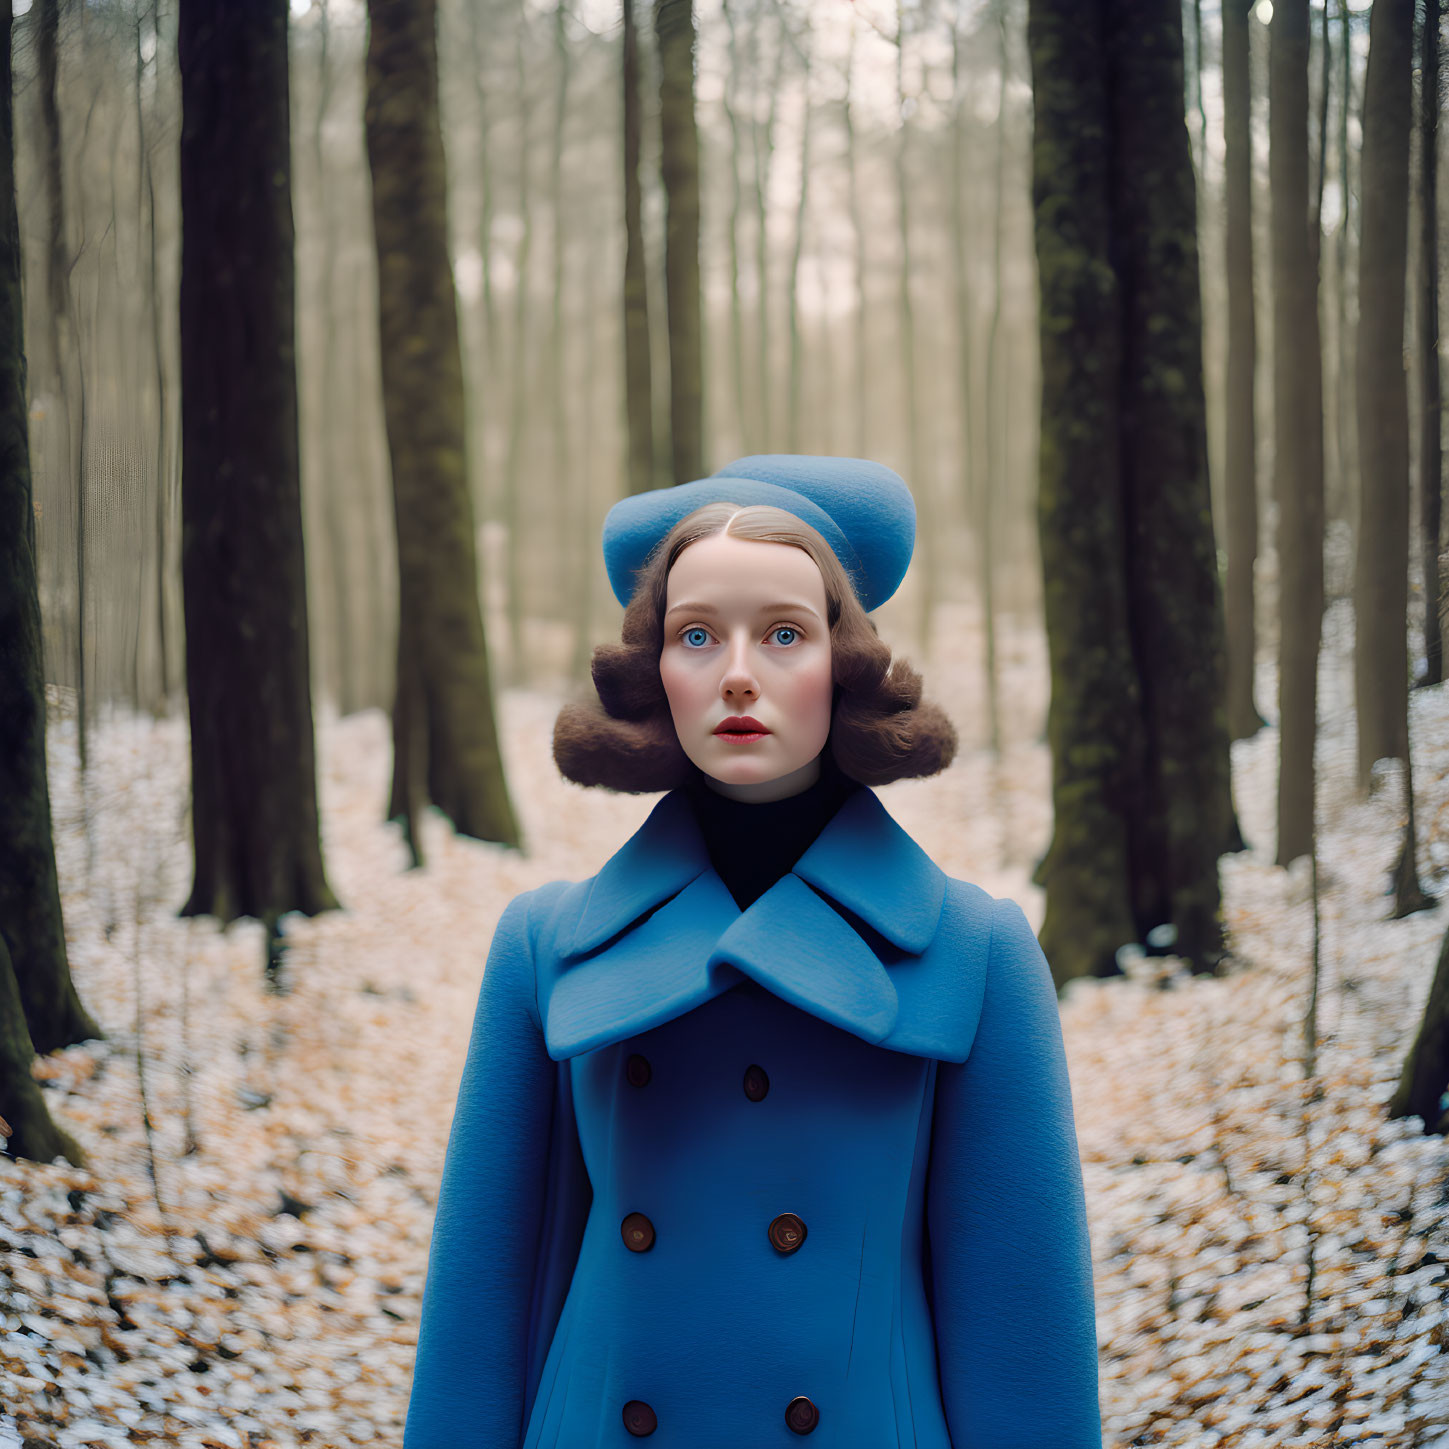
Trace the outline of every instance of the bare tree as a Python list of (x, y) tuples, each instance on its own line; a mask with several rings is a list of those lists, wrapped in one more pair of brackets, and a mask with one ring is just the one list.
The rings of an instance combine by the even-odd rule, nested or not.
[(1420, 77), (1420, 178), (1421, 270), (1418, 294), (1418, 350), (1421, 385), (1419, 472), (1421, 488), (1421, 559), (1423, 575), (1424, 627), (1426, 666), (1421, 683), (1430, 685), (1442, 682), (1441, 586), (1439, 564), (1443, 479), (1442, 440), (1442, 393), (1439, 362), (1439, 316), (1437, 196), (1440, 0), (1424, 0)]
[(1381, 0), (1373, 6), (1363, 122), (1363, 222), (1359, 269), (1360, 313), (1356, 380), (1361, 486), (1354, 597), (1355, 629), (1355, 699), (1358, 728), (1358, 771), (1360, 788), (1367, 788), (1373, 762), (1384, 757), (1404, 758), (1407, 742), (1407, 576), (1409, 533), (1409, 453), (1407, 391), (1403, 362), (1411, 116), (1412, 8), (1398, 0)]
[(626, 236), (623, 288), (623, 327), (625, 351), (625, 393), (628, 436), (629, 487), (635, 494), (654, 487), (654, 436), (649, 318), (639, 171), (642, 123), (640, 109), (638, 39), (633, 0), (623, 0), (623, 109), (624, 209)]
[(74, 1139), (53, 1123), (29, 1067), (34, 1054), (104, 1035), (80, 1002), (69, 973), (53, 844), (45, 748), (46, 716), (41, 651), (41, 618), (36, 584), (33, 499), (29, 459), (19, 231), (15, 187), (11, 53), (12, 15), (0, 9), (0, 1109), (9, 1153), (48, 1163), (58, 1154), (79, 1166), (85, 1159)]
[(1334, 434), (1337, 463), (1333, 491), (1326, 501), (1328, 516), (1336, 520), (1348, 516), (1351, 500), (1357, 492), (1355, 472), (1357, 444), (1353, 400), (1353, 353), (1349, 295), (1351, 222), (1354, 214), (1354, 196), (1350, 186), (1349, 116), (1353, 106), (1351, 20), (1347, 0), (1339, 0), (1340, 35), (1340, 102), (1338, 114), (1337, 145), (1341, 210), (1336, 249), (1335, 327), (1336, 337)]
[(1406, 1057), (1399, 1082), (1388, 1106), (1387, 1115), (1392, 1119), (1414, 1115), (1422, 1119), (1425, 1133), (1449, 1134), (1449, 1112), (1444, 1105), (1444, 1096), (1449, 1077), (1449, 931), (1442, 939), (1434, 974), (1416, 1038)]
[(446, 222), (446, 175), (439, 115), (435, 0), (370, 0), (365, 121), (378, 261), (383, 397), (396, 506), (400, 607), (396, 700), (393, 713), (394, 771), (388, 818), (401, 821), (415, 862), (421, 862), (416, 816), (428, 800), (444, 812), (460, 833), (516, 846), (519, 834), (502, 767), (478, 592), (475, 529), (468, 484), (460, 342)]
[[(981, 592), (983, 625), (988, 643), (985, 667), (990, 738), (994, 752), (998, 746), (999, 715), (995, 648), (994, 593), (991, 555), (977, 493), (985, 494), (987, 479), (973, 467), (973, 449), (977, 444), (974, 416), (976, 409), (973, 359), (975, 324), (969, 270), (969, 239), (967, 204), (968, 118), (969, 88), (963, 64), (967, 42), (959, 16), (952, 18), (952, 55), (951, 250), (954, 287), (957, 364), (957, 406), (960, 440), (961, 493), (968, 514), (977, 524), (968, 534), (975, 548), (975, 570)], [(996, 217), (999, 235), (1000, 209)]]
[(729, 69), (722, 97), (722, 102), (729, 133), (730, 207), (727, 225), (727, 245), (730, 284), (729, 307), (729, 345), (735, 421), (741, 452), (752, 452), (751, 429), (747, 416), (744, 365), (743, 307), (740, 289), (740, 249), (739, 236), (743, 207), (743, 186), (740, 167), (742, 141), (736, 93), (740, 71), (738, 29), (732, 0), (720, 0), (729, 35)]
[(917, 376), (917, 342), (912, 284), (913, 270), (909, 167), (911, 130), (908, 103), (915, 104), (907, 92), (905, 76), (906, 32), (906, 0), (897, 0), (895, 46), (896, 96), (901, 118), (893, 159), (899, 248), (898, 305), (909, 480), (918, 510), (919, 567), (917, 632), (923, 654), (930, 653), (933, 619), (939, 584), (936, 550), (936, 524), (931, 475), (927, 473), (922, 446), (921, 400)]
[(656, 0), (654, 13), (660, 65), (661, 174), (666, 200), (666, 248), (665, 267), (670, 373), (670, 427), (673, 482), (694, 480), (704, 474), (703, 409), (703, 332), (699, 255), (700, 213), (700, 173), (694, 93), (694, 0)]
[[(766, 115), (763, 128), (757, 123), (752, 128), (752, 152), (756, 218), (756, 255), (755, 259), (758, 422), (757, 447), (767, 450), (774, 446), (772, 363), (769, 294), (768, 201), (773, 160), (777, 104), (784, 72), (785, 40), (781, 35), (776, 46), (772, 74), (766, 99)], [(758, 41), (764, 27), (757, 23), (752, 30), (750, 70), (756, 72)]]
[(993, 194), (992, 305), (988, 327), (985, 366), (985, 467), (979, 481), (975, 522), (982, 562), (983, 628), (986, 648), (985, 671), (988, 696), (989, 744), (994, 756), (1000, 755), (1000, 706), (996, 640), (995, 572), (996, 499), (1006, 482), (1005, 369), (1001, 355), (1004, 279), (1006, 115), (1009, 60), (1005, 7), (996, 7), (999, 70), (996, 112)]
[(529, 21), (527, 0), (520, 0), (515, 31), (515, 73), (518, 86), (519, 168), (518, 208), (520, 227), (515, 260), (510, 409), (503, 483), (503, 508), (507, 542), (507, 588), (509, 639), (507, 676), (515, 683), (526, 682), (527, 660), (523, 642), (525, 559), (525, 529), (521, 501), (523, 460), (533, 361), (529, 343), (532, 330), (529, 322), (532, 281), (533, 210), (529, 158), (531, 110), (530, 75), (524, 50)]
[[(156, 440), (155, 515), (156, 584), (155, 609), (160, 678), (158, 683), (163, 712), (169, 704), (172, 690), (170, 663), (168, 589), (174, 475), (169, 392), (166, 375), (159, 258), (158, 252), (156, 187), (142, 94), (145, 69), (142, 10), (138, 7), (134, 23), (134, 93), (137, 136), (138, 196), (143, 199), (144, 217), (138, 221), (138, 232), (144, 229), (148, 245), (148, 294), (150, 333), (158, 412)], [(149, 15), (154, 55), (161, 55), (159, 0), (153, 0)]]
[(1323, 448), (1322, 379), (1317, 303), (1316, 250), (1309, 235), (1308, 156), (1308, 0), (1279, 0), (1273, 11), (1270, 32), (1270, 169), (1274, 318), (1275, 483), (1279, 510), (1277, 547), (1280, 573), (1279, 764), (1277, 864), (1284, 866), (1313, 848), (1317, 672), (1323, 609)]
[(323, 873), (318, 817), (300, 489), (286, 0), (237, 7), (222, 0), (190, 0), (180, 11), (182, 252), (181, 275), (183, 578), (193, 794), (194, 882), (183, 915), (212, 914), (224, 923), (248, 914), (271, 924), (284, 911), (314, 913), (337, 905)]
[(786, 17), (781, 13), (781, 35), (786, 37), (801, 67), (802, 115), (800, 146), (800, 179), (794, 223), (794, 234), (787, 288), (790, 350), (788, 396), (787, 445), (789, 452), (798, 452), (800, 447), (802, 396), (803, 350), (799, 313), (798, 286), (808, 212), (812, 127), (810, 32), (808, 18), (803, 25), (803, 39), (793, 33)]
[(842, 109), (848, 172), (848, 198), (854, 253), (855, 308), (854, 315), (854, 446), (856, 455), (863, 457), (867, 454), (869, 399), (867, 363), (869, 355), (867, 322), (865, 226), (857, 153), (857, 142), (853, 118), (852, 93), (857, 34), (856, 16), (852, 15), (849, 48), (846, 64), (846, 83)]
[(1252, 181), (1250, 27), (1253, 0), (1224, 0), (1222, 15), (1222, 54), (1225, 151), (1226, 261), (1228, 300), (1228, 338), (1225, 374), (1226, 426), (1224, 495), (1226, 510), (1227, 556), (1225, 599), (1227, 638), (1227, 704), (1230, 738), (1239, 739), (1251, 737), (1264, 724), (1253, 697), (1256, 649), (1255, 569), (1259, 543), (1256, 456), (1255, 392), (1257, 351), (1252, 228)]
[(1146, 752), (1140, 686), (1131, 654), (1125, 576), (1127, 546), (1119, 490), (1121, 451), (1119, 382), (1124, 348), (1120, 285), (1112, 265), (1109, 132), (1104, 111), (1108, 59), (1100, 6), (1083, 26), (1080, 0), (1031, 0), (1027, 20), (1034, 103), (1033, 181), (1042, 365), (1039, 515), (1045, 615), (1052, 682), (1048, 718), (1053, 774), (1054, 824), (1051, 845), (1033, 877), (1048, 893), (1040, 941), (1058, 983), (1077, 975), (1107, 975), (1116, 971), (1116, 951), (1138, 935), (1131, 902), (1128, 824), (1117, 803), (1139, 785), (1135, 773)]

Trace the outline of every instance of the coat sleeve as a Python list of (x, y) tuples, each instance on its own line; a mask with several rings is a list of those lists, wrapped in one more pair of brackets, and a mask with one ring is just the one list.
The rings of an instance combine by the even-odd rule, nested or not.
[(965, 1063), (939, 1063), (927, 1198), (930, 1275), (942, 1393), (953, 1449), (1100, 1449), (1101, 1435), (1091, 1252), (1066, 1060), (1054, 987), (1044, 955), (1019, 905), (1005, 898), (994, 903), (983, 1003), (971, 1053)]
[(423, 1296), (416, 1363), (404, 1434), (404, 1449), (519, 1449), (523, 1435), (541, 1237), (548, 1210), (550, 1141), (557, 1081), (556, 1066), (546, 1053), (538, 1012), (526, 893), (512, 900), (499, 921), (486, 964), (444, 1164)]

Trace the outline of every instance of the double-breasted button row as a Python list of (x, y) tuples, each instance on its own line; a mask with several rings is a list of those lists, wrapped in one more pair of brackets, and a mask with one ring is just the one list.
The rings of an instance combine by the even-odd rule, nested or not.
[[(807, 1229), (802, 1219), (794, 1213), (781, 1213), (771, 1221), (767, 1230), (768, 1241), (783, 1257), (795, 1253), (805, 1241)], [(656, 1236), (654, 1226), (645, 1214), (631, 1211), (621, 1222), (621, 1237), (630, 1251), (641, 1253), (653, 1248)], [(785, 1407), (785, 1422), (793, 1432), (802, 1435), (812, 1433), (819, 1421), (819, 1410), (807, 1396), (797, 1396)], [(657, 1416), (650, 1405), (640, 1400), (631, 1400), (623, 1405), (622, 1416), (627, 1431), (636, 1438), (651, 1435), (657, 1427)], [(769, 1079), (764, 1067), (752, 1063), (746, 1068), (742, 1083), (744, 1093), (751, 1102), (762, 1101), (769, 1091)], [(652, 1071), (649, 1061), (641, 1053), (632, 1053), (625, 1062), (625, 1076), (630, 1085), (642, 1088), (650, 1083)]]
[[(772, 1220), (767, 1229), (767, 1236), (772, 1246), (782, 1255), (787, 1256), (797, 1251), (803, 1244), (807, 1235), (807, 1228), (803, 1220), (795, 1213), (782, 1213)], [(621, 1234), (624, 1244), (633, 1252), (642, 1253), (652, 1248), (656, 1239), (655, 1227), (645, 1214), (635, 1211), (625, 1216), (621, 1223)]]
[[(635, 1437), (647, 1437), (656, 1430), (658, 1422), (656, 1413), (648, 1403), (638, 1400), (630, 1400), (623, 1405), (622, 1415), (624, 1424), (628, 1432)], [(819, 1423), (819, 1410), (807, 1396), (796, 1396), (787, 1406), (785, 1412), (785, 1423), (794, 1432), (802, 1435), (811, 1433)]]
[[(745, 1071), (742, 1084), (745, 1096), (752, 1102), (760, 1102), (769, 1092), (769, 1079), (765, 1069), (757, 1064), (751, 1064)], [(625, 1076), (630, 1085), (642, 1088), (650, 1082), (653, 1070), (647, 1058), (639, 1053), (633, 1053), (627, 1059), (625, 1065)]]

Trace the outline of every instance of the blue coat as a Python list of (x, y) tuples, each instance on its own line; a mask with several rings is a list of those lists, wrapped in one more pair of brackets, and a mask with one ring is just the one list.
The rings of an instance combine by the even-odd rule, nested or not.
[(404, 1449), (588, 1449), (649, 1439), (660, 1449), (786, 1449), (806, 1436), (820, 1449), (1100, 1449), (1092, 1264), (1057, 1001), (1045, 959), (1019, 906), (944, 874), (893, 820), (870, 789), (854, 792), (791, 871), (742, 913), (714, 870), (686, 797), (673, 791), (593, 879), (549, 884), (517, 897), (503, 913), (489, 954), (446, 1157), (425, 1288)]

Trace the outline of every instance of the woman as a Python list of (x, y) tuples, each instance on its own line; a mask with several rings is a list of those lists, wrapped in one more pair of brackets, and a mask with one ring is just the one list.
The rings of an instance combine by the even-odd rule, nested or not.
[(865, 613), (895, 591), (914, 546), (914, 505), (896, 474), (859, 460), (777, 457), (744, 458), (710, 479), (621, 501), (604, 527), (610, 578), (626, 609), (622, 644), (595, 653), (599, 706), (568, 706), (555, 727), (555, 760), (574, 781), (627, 791), (669, 790), (643, 825), (590, 881), (554, 883), (514, 899), (501, 918), (488, 960), (443, 1175), (425, 1293), (405, 1449), (579, 1449), (646, 1438), (681, 1449), (755, 1449), (811, 1441), (844, 1449), (1074, 1449), (1100, 1445), (1090, 1249), (1064, 1053), (1050, 972), (1020, 907), (943, 874), (891, 818), (868, 785), (938, 772), (954, 755), (955, 734), (909, 667), (892, 661)]

